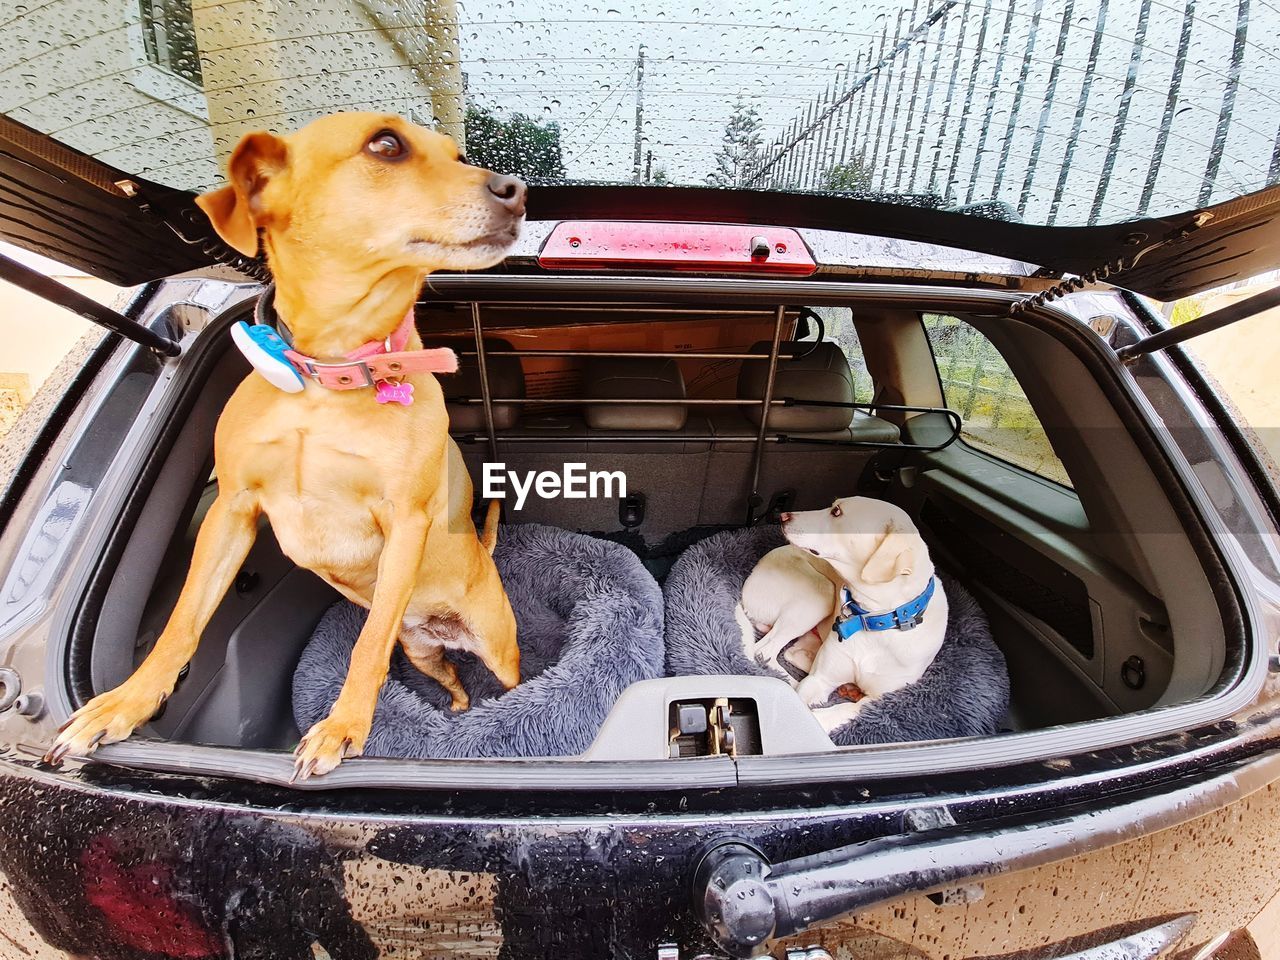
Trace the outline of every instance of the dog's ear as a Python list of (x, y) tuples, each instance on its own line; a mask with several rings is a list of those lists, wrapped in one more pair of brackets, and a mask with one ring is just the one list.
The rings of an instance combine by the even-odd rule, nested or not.
[(898, 529), (891, 519), (885, 529), (885, 535), (864, 565), (860, 574), (861, 579), (868, 584), (888, 583), (899, 576), (911, 574), (916, 561), (916, 547), (920, 539), (918, 534), (913, 531), (903, 531)]
[(246, 134), (235, 148), (228, 163), (229, 186), (196, 197), (196, 204), (205, 212), (218, 235), (233, 248), (249, 257), (255, 256), (258, 248), (257, 229), (269, 222), (270, 214), (263, 202), (262, 193), (269, 181), (284, 169), (288, 161), (288, 149), (283, 140), (269, 133), (260, 131)]

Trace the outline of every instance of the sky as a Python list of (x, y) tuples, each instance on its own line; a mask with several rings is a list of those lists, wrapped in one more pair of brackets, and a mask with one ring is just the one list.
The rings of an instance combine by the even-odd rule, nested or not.
[(561, 123), (568, 174), (576, 178), (629, 180), (633, 161), (638, 48), (645, 43), (645, 134), (653, 144), (655, 169), (664, 168), (674, 181), (701, 181), (710, 171), (709, 157), (718, 149), (735, 99), (740, 93), (758, 107), (766, 143), (830, 84), (900, 8), (900, 4), (837, 4), (821, 0), (781, 0), (776, 4), (745, 4), (716, 0), (686, 6), (652, 2), (579, 5), (557, 0), (537, 6), (539, 19), (522, 20), (502, 0), (470, 0), (458, 6), (468, 90), (479, 102)]

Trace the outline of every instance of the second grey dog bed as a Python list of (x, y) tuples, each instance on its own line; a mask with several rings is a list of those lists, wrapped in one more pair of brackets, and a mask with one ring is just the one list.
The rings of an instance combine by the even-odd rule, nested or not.
[[(388, 678), (379, 695), (373, 729), (363, 753), (370, 756), (433, 758), (576, 755), (586, 749), (623, 688), (634, 682), (663, 675), (663, 615), (661, 590), (634, 553), (622, 546), (556, 528), (531, 524), (502, 527), (494, 557), (517, 619), (522, 682), (505, 693), (496, 678), (472, 655), (450, 651), (472, 703), (471, 709), (454, 715), (448, 710), (449, 696), (437, 683), (413, 668), (397, 647)], [(293, 707), (302, 732), (327, 714), (343, 683), (354, 643), (368, 612), (343, 600), (324, 615), (302, 655), (293, 680)]]
[[(941, 574), (949, 605), (949, 622), (944, 642), (936, 658), (919, 681), (867, 705), (854, 721), (832, 732), (832, 741), (843, 746), (989, 735), (998, 732), (1009, 703), (1009, 678), (1003, 656), (992, 637), (989, 622), (975, 599), (954, 580)], [(778, 527), (768, 526), (721, 532), (691, 546), (676, 563), (665, 583), (667, 675), (743, 674), (786, 677), (749, 659), (742, 647), (741, 630), (733, 614), (745, 580), (761, 557), (785, 541)]]

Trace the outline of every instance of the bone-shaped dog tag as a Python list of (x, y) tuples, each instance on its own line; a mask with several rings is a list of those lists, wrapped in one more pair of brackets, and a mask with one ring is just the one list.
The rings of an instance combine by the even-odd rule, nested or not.
[(391, 381), (379, 381), (376, 388), (376, 400), (378, 404), (395, 403), (407, 406), (412, 404), (414, 387), (411, 383), (398, 383)]

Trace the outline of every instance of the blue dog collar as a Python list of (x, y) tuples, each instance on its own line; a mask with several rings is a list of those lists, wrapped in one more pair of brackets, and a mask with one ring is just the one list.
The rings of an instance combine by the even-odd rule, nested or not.
[(913, 629), (921, 623), (926, 609), (935, 591), (936, 578), (931, 577), (926, 587), (917, 597), (886, 613), (870, 614), (857, 604), (847, 586), (842, 588), (842, 605), (832, 629), (843, 641), (861, 631), (908, 630)]

